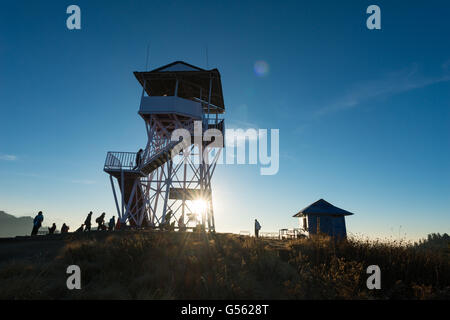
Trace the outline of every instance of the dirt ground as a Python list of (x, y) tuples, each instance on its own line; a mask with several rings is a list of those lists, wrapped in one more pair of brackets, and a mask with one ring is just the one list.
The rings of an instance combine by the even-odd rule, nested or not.
[(32, 237), (30, 236), (23, 236), (12, 238), (0, 238), (0, 266), (5, 263), (16, 261), (24, 261), (35, 262), (48, 261), (53, 259), (58, 255), (60, 251), (67, 243), (79, 238), (94, 238), (98, 240), (105, 237), (110, 233), (92, 231), (88, 234), (80, 234), (70, 233), (68, 234), (40, 235)]

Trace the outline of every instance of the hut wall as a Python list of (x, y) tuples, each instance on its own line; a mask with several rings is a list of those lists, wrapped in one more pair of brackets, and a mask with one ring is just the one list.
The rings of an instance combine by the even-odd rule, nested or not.
[(334, 226), (333, 225), (334, 217), (330, 216), (321, 216), (320, 219), (320, 232), (332, 236), (333, 234), (333, 230)]
[(309, 234), (316, 234), (317, 232), (317, 216), (311, 215), (307, 215), (307, 219), (308, 229)]
[(345, 217), (342, 216), (338, 217), (333, 216), (315, 215), (307, 215), (308, 225), (308, 230), (309, 234), (317, 234), (317, 225), (319, 220), (320, 232), (331, 236), (342, 237), (346, 237)]
[(333, 222), (333, 235), (337, 237), (346, 237), (346, 233), (345, 218), (344, 216), (339, 216), (341, 217), (334, 217)]
[(319, 223), (319, 228), (321, 233), (332, 235), (333, 229), (333, 219), (331, 216), (315, 215), (308, 215), (308, 230), (310, 234), (317, 234), (317, 226)]

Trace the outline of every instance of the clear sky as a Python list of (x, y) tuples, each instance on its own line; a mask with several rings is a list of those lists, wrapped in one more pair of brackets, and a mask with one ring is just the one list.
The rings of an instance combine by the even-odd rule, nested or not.
[[(258, 218), (264, 231), (275, 231), (283, 227), (298, 227), (298, 221), (291, 216), (300, 209), (321, 198), (356, 214), (346, 219), (349, 233), (371, 236), (416, 239), (430, 232), (450, 232), (450, 2), (446, 1), (214, 1), (17, 1), (0, 1), (0, 209), (15, 215), (34, 215), (41, 209), (48, 224), (66, 222), (74, 228), (79, 226), (88, 212), (116, 214), (108, 177), (102, 170), (107, 151), (134, 151), (146, 144), (145, 122), (137, 115), (140, 95), (139, 85), (131, 72), (145, 70), (147, 46), (150, 42), (149, 70), (180, 59), (206, 69), (205, 47), (208, 47), (208, 65), (221, 71), (228, 127), (280, 129), (280, 171), (274, 176), (261, 176), (256, 165), (224, 165), (217, 168), (213, 181), (216, 229), (221, 232), (252, 231), (254, 218)], [(371, 3), (381, 7), (381, 30), (368, 30), (366, 9)], [(81, 30), (68, 30), (66, 8), (75, 3), (81, 8)], [(253, 68), (258, 61), (267, 62), (268, 72), (257, 74)]]

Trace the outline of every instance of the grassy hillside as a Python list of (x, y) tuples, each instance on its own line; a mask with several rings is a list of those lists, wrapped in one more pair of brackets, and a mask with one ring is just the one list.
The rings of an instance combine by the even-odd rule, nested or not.
[[(404, 299), (450, 299), (450, 263), (448, 246), (439, 250), (428, 250), (422, 246), (352, 240), (335, 243), (327, 238), (301, 239), (285, 241), (257, 239), (228, 234), (136, 232), (95, 232), (90, 234), (70, 235), (64, 238), (48, 237), (48, 241), (41, 240), (34, 250), (26, 254), (22, 250), (0, 265), (0, 298), (82, 299), (101, 298), (124, 299), (373, 299), (399, 298)], [(82, 290), (66, 290), (66, 267), (72, 264), (80, 265), (82, 275)], [(381, 267), (381, 290), (368, 290), (366, 286), (366, 267), (375, 263)], [(7, 246), (10, 253), (17, 243), (0, 243), (0, 254)]]

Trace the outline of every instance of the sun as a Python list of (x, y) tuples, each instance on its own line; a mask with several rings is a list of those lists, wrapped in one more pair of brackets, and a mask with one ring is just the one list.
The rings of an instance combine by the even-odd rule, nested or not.
[(206, 211), (207, 205), (206, 201), (202, 199), (198, 199), (193, 201), (193, 210), (195, 213), (200, 215)]

